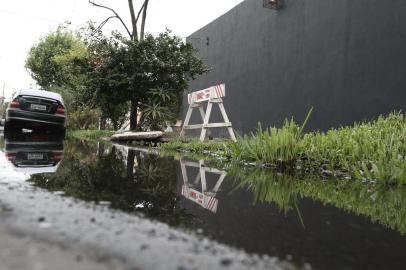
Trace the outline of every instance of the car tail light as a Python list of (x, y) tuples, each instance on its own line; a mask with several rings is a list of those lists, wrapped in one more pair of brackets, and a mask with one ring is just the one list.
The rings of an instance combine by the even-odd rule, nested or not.
[(17, 98), (15, 99), (10, 103), (9, 107), (12, 108), (20, 108), (20, 103), (18, 99)]
[(56, 113), (57, 114), (65, 115), (65, 109), (63, 105), (59, 105), (57, 108)]
[(55, 151), (53, 153), (53, 159), (55, 162), (59, 162), (59, 161), (63, 160), (64, 157), (64, 153), (63, 152)]
[(16, 153), (14, 152), (7, 152), (5, 153), (7, 160), (11, 161), (15, 161), (16, 159)]

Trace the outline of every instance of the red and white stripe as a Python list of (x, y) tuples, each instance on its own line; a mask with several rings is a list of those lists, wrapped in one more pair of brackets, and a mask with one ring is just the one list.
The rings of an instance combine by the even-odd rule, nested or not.
[(216, 97), (219, 98), (224, 97), (225, 95), (225, 84), (222, 84), (214, 86), (214, 90), (216, 94)]
[(209, 199), (206, 206), (204, 207), (214, 213), (216, 213), (218, 205), (218, 199), (217, 199), (213, 197), (209, 197)]
[(189, 94), (188, 95), (188, 104), (197, 103), (209, 100), (212, 98), (220, 98), (225, 96), (225, 84), (222, 84), (214, 86), (201, 90), (193, 92)]
[(207, 196), (202, 193), (190, 188), (186, 185), (182, 185), (182, 187), (181, 194), (186, 198), (192, 201), (193, 201), (206, 209), (210, 210), (211, 212), (216, 213), (217, 211), (219, 201), (215, 197)]

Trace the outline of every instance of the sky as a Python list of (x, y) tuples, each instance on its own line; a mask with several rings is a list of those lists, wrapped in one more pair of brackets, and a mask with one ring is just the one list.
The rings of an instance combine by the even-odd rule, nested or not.
[[(69, 21), (73, 29), (83, 26), (88, 21), (100, 22), (112, 14), (109, 11), (92, 6), (87, 0), (23, 0), (15, 1), (0, 0), (0, 97), (2, 93), (3, 85), (5, 85), (5, 96), (9, 97), (15, 89), (24, 88), (38, 88), (24, 66), (26, 57), (30, 48), (49, 32), (55, 30), (59, 24)], [(237, 5), (244, 0), (150, 0), (146, 25), (146, 31), (153, 34), (161, 32), (168, 28), (175, 34), (181, 37), (186, 37), (201, 28)], [(130, 17), (127, 0), (96, 0), (96, 2), (110, 7), (116, 10), (128, 26), (130, 26)], [(105, 27), (105, 31), (116, 30), (124, 31), (123, 27), (117, 22), (110, 21)], [(134, 0), (135, 5), (139, 6), (142, 0)]]

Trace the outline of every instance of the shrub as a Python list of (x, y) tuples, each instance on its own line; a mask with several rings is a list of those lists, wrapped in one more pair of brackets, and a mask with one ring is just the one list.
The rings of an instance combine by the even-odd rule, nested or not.
[(68, 110), (67, 122), (68, 120), (67, 125), (68, 129), (74, 130), (81, 129), (97, 129), (98, 127), (100, 116), (101, 115), (100, 111), (95, 109), (91, 109), (90, 107), (82, 107), (84, 108), (79, 108), (76, 110), (69, 112)]

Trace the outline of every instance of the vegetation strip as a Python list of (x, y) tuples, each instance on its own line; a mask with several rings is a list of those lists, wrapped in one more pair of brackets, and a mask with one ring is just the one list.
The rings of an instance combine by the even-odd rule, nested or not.
[(116, 131), (108, 130), (69, 130), (67, 136), (69, 138), (74, 138), (83, 140), (96, 141), (101, 140), (104, 138), (110, 138), (115, 132)]
[(351, 178), (361, 180), (377, 181), (387, 184), (406, 184), (406, 119), (403, 113), (392, 113), (387, 116), (381, 116), (370, 122), (357, 123), (352, 126), (332, 129), (325, 133), (321, 132), (302, 133), (304, 125), (300, 126), (292, 120), (286, 120), (281, 128), (262, 129), (260, 125), (256, 132), (248, 136), (239, 137), (237, 143), (225, 141), (218, 141), (204, 142), (194, 141), (187, 143), (177, 140), (161, 145), (161, 149), (165, 151), (184, 151), (209, 155), (228, 160), (268, 167), (273, 167), (281, 171), (297, 171), (321, 173), (327, 176), (335, 176)]

